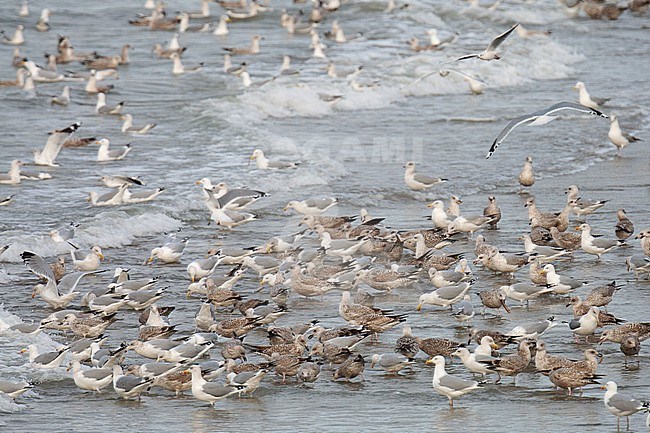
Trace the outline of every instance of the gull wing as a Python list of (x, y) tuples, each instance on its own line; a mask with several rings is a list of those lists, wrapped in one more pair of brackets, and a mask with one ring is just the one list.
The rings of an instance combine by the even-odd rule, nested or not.
[(494, 38), (489, 45), (486, 50), (487, 51), (495, 51), (507, 38), (517, 27), (519, 25), (518, 23), (511, 27), (510, 29)]
[(55, 283), (55, 277), (52, 270), (42, 257), (32, 252), (28, 251), (21, 252), (21, 257), (24, 263), (29, 269), (33, 273), (38, 276), (44, 278), (53, 283)]
[(77, 122), (61, 130), (54, 130), (49, 133), (50, 136), (47, 141), (43, 149), (42, 154), (44, 156), (49, 156), (52, 160), (56, 158), (66, 140), (81, 126), (81, 122)]

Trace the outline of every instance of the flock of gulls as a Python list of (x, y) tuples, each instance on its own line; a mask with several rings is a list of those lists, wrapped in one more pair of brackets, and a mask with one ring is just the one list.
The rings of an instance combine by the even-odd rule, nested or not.
[[(154, 277), (132, 275), (128, 268), (102, 269), (104, 254), (99, 244), (85, 248), (75, 242), (76, 222), (49, 232), (52, 241), (69, 245), (71, 255), (53, 261), (28, 250), (20, 253), (26, 267), (35, 277), (32, 297), (51, 311), (37, 324), (0, 322), (0, 330), (5, 336), (47, 333), (62, 344), (56, 351), (43, 352), (34, 343), (23, 349), (31, 369), (67, 369), (77, 388), (105, 394), (110, 387), (122, 399), (136, 399), (158, 387), (180, 394), (190, 390), (195, 399), (212, 404), (234, 395), (245, 397), (259, 388), (295, 383), (306, 385), (321, 380), (363, 381), (365, 368), (384, 370), (388, 379), (433, 366), (432, 386), (452, 406), (461, 396), (500, 385), (504, 377), (538, 373), (570, 395), (591, 384), (603, 384), (605, 408), (618, 419), (648, 410), (648, 404), (622, 393), (599, 367), (602, 357), (594, 343), (620, 346), (620, 364), (638, 363), (643, 341), (650, 338), (650, 322), (626, 322), (607, 306), (622, 287), (605, 279), (588, 285), (564, 273), (575, 256), (592, 255), (600, 264), (612, 250), (631, 248), (625, 264), (637, 280), (650, 277), (650, 228), (638, 229), (621, 208), (614, 227), (593, 229), (586, 221), (589, 214), (605, 211), (607, 200), (587, 200), (577, 185), (568, 186), (562, 212), (540, 211), (531, 190), (535, 182), (532, 157), (527, 157), (519, 177), (531, 231), (521, 235), (522, 251), (510, 252), (489, 243), (491, 231), (500, 229), (502, 215), (495, 196), (490, 196), (482, 213), (474, 215), (461, 212), (462, 199), (456, 196), (430, 203), (431, 223), (424, 227), (395, 231), (362, 209), (359, 215), (331, 216), (325, 213), (339, 203), (334, 196), (288, 201), (283, 211), (299, 214), (301, 230), (276, 235), (252, 247), (233, 244), (211, 248), (202, 259), (183, 256), (189, 233), (166, 233), (158, 248), (151, 249), (145, 263), (154, 266), (187, 266), (187, 298), (195, 301), (194, 332), (176, 335), (174, 295)], [(95, 115), (122, 118), (121, 132), (137, 137), (153, 131), (155, 123), (135, 125), (124, 101), (110, 106), (106, 98), (115, 85), (103, 83), (116, 76), (119, 68), (130, 64), (128, 43), (118, 54), (78, 53), (68, 36), (58, 35), (55, 53), (44, 67), (19, 54), (32, 29), (20, 24), (12, 35), (2, 32), (2, 44), (15, 47), (16, 79), (0, 83), (31, 91), (49, 82), (81, 83), (84, 92), (96, 95)], [(146, 2), (149, 12), (131, 20), (131, 26), (177, 32), (168, 44), (152, 47), (156, 57), (170, 60), (172, 74), (197, 73), (203, 65), (185, 66), (180, 59), (189, 48), (181, 46), (178, 34), (193, 31), (223, 36), (236, 29), (237, 21), (263, 16), (271, 7), (258, 2), (216, 0), (224, 12), (217, 23), (211, 23), (211, 2), (203, 0), (201, 10), (170, 16), (161, 3)], [(205, 178), (195, 181), (214, 225), (230, 231), (259, 219), (250, 206), (269, 195), (263, 191), (239, 188)], [(609, 139), (620, 151), (637, 138), (623, 132), (616, 115), (603, 112), (607, 100), (590, 95), (582, 82), (575, 84), (580, 100), (561, 102), (509, 121), (494, 141), (487, 157), (520, 125), (544, 125), (564, 110), (610, 119)], [(97, 144), (97, 161), (119, 163), (133, 150), (131, 144), (116, 146), (107, 138), (79, 136), (81, 121), (51, 132), (43, 149), (34, 153), (32, 165), (55, 167), (60, 151)], [(505, 321), (515, 303), (526, 309), (541, 298), (567, 304), (575, 317), (562, 325), (553, 317), (532, 319), (505, 332), (469, 326), (477, 314)], [(99, 180), (110, 192), (88, 194), (92, 206), (115, 206), (152, 201), (165, 189), (143, 190), (145, 182), (135, 175), (106, 175)], [(310, 14), (282, 12), (281, 24), (290, 34), (309, 34), (314, 58), (325, 57), (316, 23), (331, 19), (343, 5), (339, 0), (315, 1)], [(420, 333), (408, 323), (412, 314), (433, 309), (439, 321), (449, 313), (468, 332), (464, 342)], [(340, 326), (328, 327), (322, 324), (333, 319), (316, 317), (306, 324), (290, 320), (297, 297), (337, 302)], [(248, 47), (224, 48), (224, 73), (240, 76), (244, 87), (256, 86), (247, 71), (248, 61), (260, 51), (264, 38), (256, 34)], [(626, 8), (588, 0), (562, 6), (592, 17), (615, 19), (625, 8), (642, 14), (649, 2), (631, 0)], [(532, 32), (516, 23), (490, 42), (483, 52), (461, 56), (450, 61), (508, 61), (499, 49), (513, 33)], [(565, 325), (565, 335), (584, 347), (584, 359), (571, 360), (544, 342), (544, 332)], [(419, 173), (414, 162), (405, 163), (404, 186), (416, 192), (439, 187), (448, 180)], [(53, 178), (50, 174), (24, 171), (25, 160), (13, 160), (7, 173), (0, 175), (0, 184), (10, 185)], [(255, 149), (249, 158), (259, 170), (294, 170), (299, 163), (268, 158), (263, 149)], [(0, 393), (14, 399), (39, 385), (9, 377), (0, 379)], [(411, 311), (393, 311), (384, 299), (424, 288)], [(384, 332), (401, 326), (403, 335), (392, 343), (394, 351), (372, 352)], [(459, 35), (443, 40), (432, 30), (430, 45), (408, 41), (413, 51), (431, 50), (453, 44)], [(138, 337), (128, 342), (111, 329), (118, 320), (138, 331)], [(335, 19), (325, 37), (341, 44), (351, 40)], [(326, 73), (332, 77), (347, 77), (353, 87), (362, 67), (342, 73), (330, 62)], [(500, 275), (500, 288), (479, 290), (481, 277), (490, 273)], [(78, 89), (67, 85), (51, 104), (67, 106)], [(111, 283), (83, 291), (84, 283), (108, 272), (112, 275)], [(35, 29), (50, 31), (50, 9), (43, 9)], [(434, 72), (461, 74), (475, 91), (481, 84), (458, 70), (450, 69)], [(80, 63), (84, 71), (60, 73), (57, 65)], [(285, 55), (280, 75), (299, 74)], [(390, 0), (385, 14), (409, 6)], [(31, 13), (26, 0), (18, 14), (26, 19)], [(460, 361), (451, 375), (446, 368), (454, 357)], [(14, 203), (13, 194), (0, 202), (3, 207)], [(253, 289), (244, 283), (253, 278), (261, 284)], [(246, 56), (246, 62), (232, 64), (235, 56)], [(334, 104), (341, 96), (323, 95)], [(64, 177), (64, 167), (53, 172)]]

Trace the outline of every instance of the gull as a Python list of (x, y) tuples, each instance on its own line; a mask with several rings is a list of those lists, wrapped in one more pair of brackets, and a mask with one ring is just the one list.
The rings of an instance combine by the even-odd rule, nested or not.
[(203, 67), (203, 62), (200, 63), (196, 66), (189, 68), (184, 66), (181, 60), (179, 52), (172, 52), (169, 57), (173, 62), (172, 74), (178, 75), (186, 73), (193, 73), (202, 71)]
[(451, 355), (459, 358), (463, 364), (470, 372), (480, 374), (484, 376), (488, 374), (499, 373), (488, 368), (485, 362), (493, 361), (495, 358), (490, 355), (488, 355), (477, 353), (472, 353), (466, 348), (462, 347), (455, 350)]
[(321, 247), (327, 255), (338, 257), (349, 260), (363, 245), (367, 241), (364, 239), (357, 241), (342, 239), (332, 239), (330, 233), (324, 231), (321, 235)]
[(449, 218), (444, 208), (444, 204), (441, 200), (437, 200), (427, 205), (428, 208), (433, 208), (432, 212), (431, 217), (433, 223), (435, 227), (440, 229), (447, 230), (452, 221)]
[(581, 240), (581, 246), (582, 250), (589, 254), (597, 255), (597, 260), (600, 260), (603, 254), (612, 250), (621, 244), (618, 242), (613, 240), (594, 237), (591, 233), (591, 228), (586, 222), (575, 228), (582, 231)]
[(466, 217), (462, 216), (457, 217), (447, 226), (447, 232), (449, 235), (462, 232), (469, 233), (470, 237), (472, 236), (474, 232), (482, 228), (487, 224), (489, 224), (493, 221), (493, 217), (489, 217), (480, 215)]
[(51, 100), (51, 104), (54, 105), (68, 106), (71, 100), (70, 95), (70, 90), (69, 86), (64, 86), (62, 93), (58, 96), (52, 96)]
[(213, 405), (218, 401), (234, 394), (240, 393), (246, 386), (237, 386), (233, 387), (229, 386), (222, 386), (212, 382), (208, 382), (203, 378), (200, 365), (192, 365), (188, 371), (191, 372), (192, 378), (192, 395), (198, 400), (208, 402)]
[(0, 35), (2, 36), (2, 40), (0, 42), (5, 45), (21, 45), (25, 43), (24, 32), (25, 26), (19, 23), (16, 28), (14, 34), (11, 38), (8, 38), (3, 30), (0, 31)]
[(413, 190), (418, 191), (422, 191), (427, 189), (433, 186), (438, 183), (445, 182), (449, 179), (431, 177), (415, 173), (415, 163), (409, 160), (404, 166), (406, 169), (404, 177), (405, 182), (407, 186)]
[(474, 308), (471, 302), (471, 295), (465, 294), (462, 301), (452, 306), (452, 316), (457, 320), (461, 322), (469, 322), (475, 314)]
[(217, 254), (205, 259), (196, 260), (190, 263), (187, 267), (187, 272), (190, 277), (192, 282), (205, 277), (213, 273), (218, 265), (223, 260), (223, 256), (218, 253)]
[(545, 320), (533, 322), (526, 323), (515, 327), (506, 335), (519, 338), (535, 338), (541, 335), (546, 331), (556, 326), (555, 317), (551, 316)]
[(75, 230), (80, 224), (72, 222), (69, 225), (60, 227), (58, 229), (54, 229), (49, 232), (49, 235), (55, 242), (60, 243), (67, 242), (72, 239), (73, 239), (75, 234)]
[(611, 341), (619, 344), (627, 335), (633, 334), (637, 336), (640, 342), (650, 338), (650, 322), (632, 322), (607, 330), (603, 332), (598, 342), (601, 344), (606, 341)]
[(495, 196), (488, 196), (488, 206), (484, 208), (483, 212), (483, 216), (490, 217), (491, 221), (488, 224), (488, 229), (497, 229), (497, 224), (501, 218), (501, 211), (497, 204)]
[(21, 354), (28, 352), (29, 360), (32, 367), (40, 369), (53, 369), (61, 366), (62, 363), (69, 350), (67, 348), (63, 348), (57, 351), (40, 354), (38, 348), (35, 344), (31, 344), (18, 352)]
[(94, 94), (103, 93), (107, 93), (111, 91), (115, 86), (111, 84), (107, 85), (98, 85), (96, 76), (97, 72), (94, 68), (90, 72), (90, 76), (84, 90), (88, 93)]
[[(13, 198), (15, 195), (16, 194), (14, 194), (1, 198), (0, 199), (0, 206), (6, 206), (13, 202), (14, 201)], [(5, 251), (8, 246), (3, 246), (5, 247), (0, 247), (0, 255)]]
[(535, 178), (533, 170), (533, 159), (531, 156), (527, 156), (521, 171), (518, 176), (518, 181), (522, 187), (531, 187), (535, 182)]
[(206, 201), (208, 208), (211, 212), (210, 218), (217, 226), (224, 227), (230, 230), (238, 226), (258, 219), (257, 215), (250, 213), (238, 211), (223, 207), (218, 199), (211, 198)]
[(541, 272), (544, 275), (546, 275), (547, 283), (547, 287), (552, 289), (552, 292), (558, 294), (566, 294), (583, 286), (584, 283), (569, 277), (561, 276), (556, 273), (554, 265), (549, 263), (550, 264), (545, 265)]
[(463, 72), (453, 69), (446, 69), (438, 71), (438, 72), (441, 77), (447, 77), (452, 72), (462, 77), (468, 84), (471, 92), (476, 95), (482, 94), (484, 90), (486, 82), (477, 77), (466, 74)]
[(478, 295), (481, 300), (484, 307), (482, 312), (485, 313), (485, 309), (488, 308), (497, 309), (497, 310), (501, 316), (500, 308), (503, 307), (507, 313), (510, 313), (510, 310), (506, 303), (507, 296), (505, 292), (501, 290), (498, 289), (494, 290), (484, 290), (479, 292)]
[(72, 134), (74, 134), (81, 125), (81, 122), (77, 122), (61, 130), (55, 130), (48, 133), (50, 135), (42, 151), (34, 151), (34, 160), (36, 165), (54, 166), (58, 166), (55, 161), (64, 144)]
[(438, 355), (432, 358), (432, 362), (435, 366), (433, 380), (432, 382), (434, 390), (439, 394), (448, 398), (450, 407), (453, 407), (453, 400), (469, 392), (479, 388), (478, 382), (472, 380), (468, 380), (449, 375), (445, 370), (445, 361), (444, 357)]
[(622, 149), (626, 147), (629, 143), (637, 141), (642, 141), (641, 139), (629, 134), (625, 133), (621, 130), (617, 115), (612, 113), (610, 116), (610, 128), (608, 134), (609, 139), (617, 148), (618, 153), (617, 154), (620, 158)]
[(418, 302), (417, 311), (420, 311), (425, 304), (434, 305), (444, 307), (449, 306), (462, 300), (466, 293), (471, 288), (472, 282), (462, 282), (456, 285), (443, 287), (435, 290), (430, 293), (426, 293), (420, 296)]
[(650, 256), (650, 229), (646, 229), (642, 231), (636, 236), (635, 235), (635, 239), (640, 239), (640, 242), (643, 252), (646, 256)]
[(7, 86), (23, 88), (25, 82), (26, 76), (30, 73), (26, 70), (22, 68), (16, 70), (16, 80), (4, 80), (0, 81), (0, 87), (5, 87)]
[(217, 200), (220, 207), (225, 209), (238, 210), (247, 206), (258, 200), (260, 198), (270, 196), (266, 192), (242, 188), (238, 188), (230, 189), (225, 182), (221, 182), (213, 186), (208, 178), (203, 178), (195, 183), (203, 186), (205, 196), (209, 199), (211, 195), (207, 193), (216, 189), (212, 197)]
[(485, 159), (490, 158), (497, 148), (507, 137), (513, 129), (521, 125), (528, 124), (532, 126), (543, 125), (555, 119), (554, 113), (564, 110), (572, 110), (584, 113), (596, 115), (607, 119), (609, 116), (595, 109), (574, 102), (564, 101), (553, 105), (545, 109), (539, 110), (529, 114), (517, 117), (506, 124), (492, 144)]
[(93, 191), (89, 193), (89, 197), (86, 199), (94, 206), (111, 206), (120, 205), (124, 203), (124, 195), (127, 188), (127, 184), (124, 184), (119, 187), (111, 192), (100, 195)]
[(34, 62), (23, 57), (21, 64), (23, 66), (26, 68), (31, 76), (31, 78), (34, 82), (45, 83), (58, 82), (66, 80), (66, 76), (60, 73), (47, 70), (39, 66)]
[(585, 84), (580, 81), (575, 84), (576, 85), (572, 88), (579, 91), (579, 102), (580, 104), (596, 110), (606, 103), (611, 98), (598, 98), (590, 95), (586, 88)]
[(29, 1), (27, 0), (23, 0), (21, 7), (18, 13), (18, 16), (21, 17), (28, 17), (30, 13), (29, 5)]
[(102, 176), (99, 181), (105, 186), (111, 188), (118, 188), (125, 184), (130, 185), (144, 186), (145, 182), (140, 179), (136, 176), (114, 175), (108, 176)]
[(220, 18), (218, 23), (215, 29), (212, 33), (217, 36), (225, 36), (229, 34), (229, 30), (227, 24), (227, 23), (231, 21), (230, 17), (227, 15), (222, 15)]
[(49, 31), (50, 27), (49, 23), (49, 19), (52, 12), (49, 8), (44, 8), (41, 12), (39, 19), (35, 27), (38, 31), (43, 32)]
[(309, 199), (301, 201), (291, 201), (282, 209), (285, 211), (291, 208), (304, 215), (320, 215), (338, 203), (338, 198), (327, 197), (320, 199)]
[(409, 359), (411, 359), (416, 356), (420, 349), (419, 345), (416, 338), (413, 335), (410, 325), (404, 323), (401, 337), (396, 340), (394, 351), (401, 354)]
[(183, 12), (177, 16), (179, 20), (178, 27), (178, 33), (193, 32), (200, 32), (204, 33), (206, 32), (210, 32), (212, 28), (213, 23), (206, 23), (201, 25), (195, 26), (189, 26), (190, 17), (191, 18), (189, 14)]
[(156, 126), (156, 123), (149, 123), (145, 125), (141, 126), (133, 126), (133, 116), (130, 114), (126, 114), (120, 117), (124, 122), (120, 130), (124, 133), (139, 134), (143, 135), (148, 133), (152, 129)]
[(483, 52), (476, 54), (472, 54), (463, 56), (456, 59), (455, 61), (465, 60), (466, 59), (477, 58), (480, 60), (488, 61), (493, 60), (499, 60), (500, 58), (499, 54), (496, 50), (516, 28), (519, 24), (515, 24), (515, 25), (505, 32), (499, 35), (492, 40), (488, 46)]
[(0, 184), (15, 185), (19, 184), (21, 181), (21, 175), (20, 166), (25, 164), (20, 161), (16, 159), (11, 162), (10, 168), (7, 174), (0, 173)]
[(130, 142), (118, 149), (110, 149), (109, 151), (110, 141), (106, 138), (104, 138), (94, 142), (99, 145), (97, 156), (97, 161), (102, 162), (115, 161), (124, 159), (131, 149)]
[(73, 360), (69, 368), (72, 369), (75, 385), (82, 389), (100, 392), (99, 391), (112, 383), (113, 375), (113, 369), (109, 368), (94, 368), (83, 370), (82, 371), (80, 362), (77, 360)]
[(106, 103), (106, 97), (105, 93), (99, 92), (97, 95), (97, 101), (95, 109), (95, 113), (101, 115), (120, 115), (125, 104), (124, 100), (113, 106), (108, 106)]
[(291, 75), (295, 75), (300, 74), (300, 71), (296, 69), (292, 69), (291, 66), (291, 57), (287, 55), (283, 55), (283, 61), (280, 70), (280, 75), (285, 75), (283, 76)]
[(172, 240), (159, 247), (157, 247), (151, 250), (150, 256), (145, 263), (153, 263), (153, 261), (157, 259), (165, 263), (174, 263), (179, 262), (181, 257), (188, 242), (189, 238), (185, 238), (181, 241)]
[[(253, 35), (250, 46), (246, 48), (222, 48), (226, 51), (233, 55), (245, 55), (260, 54), (260, 41), (265, 39), (259, 35)], [(230, 17), (233, 18), (233, 16), (229, 12)], [(254, 1), (251, 5), (255, 5)]]
[(177, 48), (171, 49), (173, 48), (164, 48), (162, 44), (158, 43), (153, 45), (152, 52), (159, 58), (170, 58), (173, 53), (177, 53), (181, 55), (186, 51), (187, 47)]
[(31, 384), (24, 382), (18, 382), (18, 383), (0, 379), (0, 395), (6, 395), (14, 399), (18, 397), (35, 386)]
[[(516, 385), (516, 376), (524, 370), (529, 364), (531, 360), (531, 347), (535, 347), (536, 343), (533, 341), (523, 340), (519, 345), (517, 353), (492, 360), (486, 362), (489, 368), (501, 374), (513, 377), (513, 385)], [(500, 383), (500, 377), (494, 382), (496, 383)]]
[(627, 217), (625, 209), (617, 209), (617, 215), (618, 221), (615, 227), (615, 233), (618, 239), (623, 242), (631, 236), (634, 232), (634, 226), (631, 220)]
[(332, 374), (332, 379), (337, 380), (340, 378), (345, 378), (348, 382), (352, 379), (360, 375), (362, 379), (364, 379), (363, 374), (365, 367), (365, 361), (362, 355), (360, 354), (356, 356), (349, 356)]
[(262, 149), (255, 149), (250, 157), (250, 160), (255, 160), (257, 168), (261, 170), (274, 170), (290, 168), (294, 168), (298, 166), (298, 163), (267, 159)]
[(142, 190), (132, 193), (128, 188), (130, 184), (125, 184), (123, 199), (123, 203), (127, 204), (140, 203), (148, 202), (153, 200), (165, 191), (165, 187), (160, 187), (153, 190)]
[(136, 397), (140, 400), (140, 394), (150, 389), (152, 385), (153, 379), (145, 379), (130, 375), (124, 375), (122, 368), (118, 365), (114, 365), (112, 369), (113, 375), (113, 387), (118, 396), (124, 399), (130, 399)]
[(235, 372), (230, 372), (226, 378), (226, 386), (233, 387), (239, 391), (239, 394), (252, 394), (259, 386), (261, 381), (267, 373), (267, 370), (264, 369), (255, 371), (237, 373)]
[(524, 234), (517, 239), (524, 241), (524, 248), (527, 254), (531, 254), (536, 253), (536, 258), (543, 262), (548, 262), (552, 261), (557, 258), (561, 257), (565, 255), (570, 254), (570, 251), (559, 248), (538, 245), (533, 242), (529, 234)]
[(528, 284), (526, 283), (514, 283), (516, 284), (500, 286), (500, 290), (505, 293), (507, 297), (522, 302), (526, 301), (527, 307), (530, 300), (538, 297), (543, 294), (552, 292), (554, 288)]
[(341, 78), (352, 79), (359, 75), (363, 71), (364, 67), (362, 65), (355, 68), (354, 70), (341, 72), (337, 70), (335, 63), (330, 62), (326, 67), (327, 75), (331, 78)]
[(638, 280), (640, 275), (644, 273), (650, 276), (650, 258), (644, 255), (640, 254), (636, 254), (626, 258), (626, 266), (628, 272), (632, 270), (635, 274), (635, 278)]
[(589, 308), (587, 313), (579, 318), (571, 320), (568, 325), (570, 330), (575, 334), (576, 342), (579, 342), (579, 336), (585, 336), (585, 342), (588, 342), (588, 336), (593, 334), (597, 328), (599, 323), (599, 315), (600, 311), (598, 307), (593, 306)]
[(247, 63), (243, 62), (236, 66), (232, 65), (232, 59), (230, 54), (224, 54), (224, 58), (223, 71), (226, 74), (238, 75), (246, 71)]
[(71, 252), (72, 261), (75, 269), (82, 271), (95, 271), (100, 266), (100, 261), (105, 258), (100, 247), (98, 246), (94, 246), (89, 250), (81, 250), (75, 247)]
[(460, 206), (463, 202), (461, 198), (455, 195), (451, 195), (449, 201), (449, 205), (446, 211), (449, 215), (456, 217), (460, 216)]
[(565, 190), (565, 194), (567, 194), (567, 203), (572, 205), (573, 208), (572, 212), (579, 216), (587, 215), (592, 213), (606, 204), (609, 200), (592, 200), (580, 197), (580, 191), (577, 185), (571, 185)]
[(384, 353), (382, 354), (374, 354), (372, 355), (370, 368), (374, 369), (376, 364), (377, 365), (389, 373), (394, 373), (396, 374), (400, 371), (405, 368), (410, 367), (415, 364), (415, 361), (402, 355), (395, 353)]
[(463, 272), (459, 272), (454, 270), (441, 271), (434, 268), (430, 268), (428, 272), (429, 279), (434, 286), (438, 288), (454, 285), (466, 280), (470, 278), (471, 274)]
[(620, 351), (624, 354), (625, 358), (625, 364), (627, 367), (627, 360), (628, 356), (637, 356), (637, 365), (639, 365), (639, 353), (641, 348), (639, 339), (637, 335), (632, 334), (627, 336), (621, 341), (620, 346)]
[(629, 431), (629, 416), (642, 410), (648, 410), (649, 404), (642, 402), (623, 394), (618, 393), (616, 381), (608, 381), (601, 389), (606, 390), (604, 397), (604, 403), (609, 412), (617, 417), (617, 429), (620, 429), (620, 417), (626, 417), (627, 423), (627, 428)]

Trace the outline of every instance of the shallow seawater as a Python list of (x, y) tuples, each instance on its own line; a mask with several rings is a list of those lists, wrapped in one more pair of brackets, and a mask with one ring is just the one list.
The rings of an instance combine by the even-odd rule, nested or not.
[[(515, 179), (527, 154), (533, 156), (538, 183), (532, 188), (541, 209), (559, 211), (565, 202), (564, 188), (577, 183), (589, 197), (611, 200), (606, 207), (588, 219), (597, 232), (612, 238), (616, 209), (623, 206), (639, 229), (650, 225), (646, 215), (650, 186), (649, 121), (650, 17), (624, 13), (617, 22), (569, 18), (556, 2), (505, 2), (493, 13), (460, 3), (413, 1), (408, 8), (385, 15), (383, 1), (350, 1), (319, 26), (321, 35), (336, 18), (349, 36), (362, 32), (360, 38), (343, 45), (325, 39), (327, 56), (343, 71), (365, 66), (358, 83), (380, 85), (357, 92), (343, 79), (332, 80), (324, 74), (325, 61), (312, 59), (308, 35), (289, 35), (279, 25), (280, 10), (310, 9), (282, 0), (261, 18), (231, 24), (227, 38), (199, 32), (181, 35), (187, 67), (205, 61), (204, 72), (173, 77), (169, 61), (152, 58), (151, 45), (168, 41), (173, 33), (130, 26), (127, 21), (143, 11), (141, 4), (120, 0), (112, 2), (55, 2), (49, 33), (39, 33), (33, 28), (43, 4), (34, 2), (30, 18), (17, 18), (18, 1), (0, 4), (0, 27), (9, 31), (22, 22), (27, 28), (23, 54), (40, 62), (43, 51), (55, 52), (57, 34), (69, 35), (77, 52), (117, 53), (124, 42), (133, 45), (130, 65), (121, 68), (108, 104), (125, 101), (137, 124), (157, 122), (152, 133), (138, 138), (121, 134), (117, 118), (94, 116), (95, 97), (85, 95), (83, 83), (71, 82), (73, 104), (66, 108), (50, 106), (49, 95), (61, 93), (63, 83), (37, 85), (36, 95), (9, 88), (0, 89), (3, 118), (0, 153), (3, 171), (14, 158), (31, 161), (31, 151), (43, 147), (49, 131), (82, 120), (79, 136), (109, 137), (114, 144), (132, 143), (133, 149), (123, 162), (95, 163), (96, 148), (63, 149), (56, 168), (25, 167), (52, 173), (52, 180), (0, 187), (0, 197), (16, 193), (15, 203), (0, 209), (0, 244), (12, 244), (0, 259), (0, 318), (10, 323), (38, 321), (52, 312), (43, 302), (28, 297), (36, 280), (22, 264), (19, 253), (29, 249), (51, 260), (69, 249), (50, 240), (47, 231), (73, 221), (80, 223), (76, 239), (82, 246), (101, 245), (107, 257), (104, 268), (129, 267), (134, 277), (159, 276), (168, 293), (161, 304), (177, 306), (170, 319), (182, 335), (192, 333), (199, 300), (185, 298), (188, 263), (215, 245), (254, 246), (277, 234), (297, 232), (299, 217), (281, 210), (289, 200), (331, 196), (341, 199), (331, 214), (353, 215), (363, 206), (393, 229), (427, 227), (427, 202), (460, 194), (464, 214), (481, 213), (489, 195), (496, 195), (504, 215), (500, 230), (484, 234), (489, 242), (509, 251), (522, 250), (517, 237), (528, 229), (525, 203)], [(507, 377), (502, 385), (483, 384), (481, 389), (460, 399), (453, 410), (430, 386), (433, 372), (421, 353), (412, 373), (392, 377), (367, 368), (362, 383), (334, 383), (327, 367), (313, 386), (303, 387), (269, 375), (252, 398), (228, 399), (211, 408), (192, 398), (155, 389), (139, 402), (119, 401), (112, 389), (96, 394), (79, 390), (63, 368), (44, 372), (31, 369), (17, 352), (31, 342), (46, 350), (69, 341), (69, 336), (54, 334), (34, 337), (0, 333), (0, 377), (32, 380), (37, 386), (14, 403), (0, 396), (0, 430), (13, 432), (52, 431), (375, 431), (615, 431), (615, 418), (606, 411), (598, 387), (587, 387), (582, 396), (567, 396), (531, 370), (518, 376), (516, 388)], [(574, 82), (583, 80), (594, 95), (612, 98), (606, 111), (618, 113), (623, 129), (647, 139), (631, 145), (619, 160), (607, 138), (608, 121), (567, 113), (548, 126), (516, 128), (490, 160), (483, 159), (493, 139), (510, 118), (576, 97)], [(635, 282), (625, 269), (624, 258), (641, 250), (635, 240), (631, 247), (607, 254), (601, 263), (580, 252), (572, 262), (558, 262), (557, 272), (600, 285), (612, 280), (628, 284), (617, 294), (608, 310), (629, 321), (648, 321), (649, 282)], [(266, 191), (272, 195), (251, 207), (260, 220), (228, 232), (208, 224), (208, 214), (195, 181), (204, 177)], [(415, 309), (419, 295), (432, 289), (424, 277), (418, 284), (377, 298), (376, 305), (407, 314), (416, 336), (464, 339), (467, 332), (442, 308)], [(454, 74), (443, 78), (436, 74), (411, 85), (418, 76), (440, 68), (448, 59), (484, 48), (486, 42), (516, 22), (537, 30), (552, 29), (552, 35), (523, 39), (513, 34), (503, 46), (503, 59), (498, 62), (466, 61), (452, 66), (463, 72), (479, 76), (489, 84), (483, 95), (472, 95), (466, 82)], [(152, 187), (165, 186), (165, 192), (153, 203), (109, 208), (92, 208), (84, 201), (89, 191), (103, 191), (97, 179), (108, 174), (139, 175)], [(222, 47), (245, 46), (256, 32), (265, 35), (260, 55), (246, 57), (253, 82), (276, 76), (284, 53), (291, 56), (299, 77), (281, 77), (262, 88), (243, 89), (239, 78), (222, 74)], [(606, 355), (598, 371), (628, 393), (649, 400), (648, 351), (643, 349), (639, 369), (625, 368), (616, 344), (597, 347)], [(564, 299), (547, 298), (532, 302), (529, 309), (516, 305), (506, 318), (474, 317), (473, 326), (508, 331), (518, 324), (554, 316), (558, 322), (571, 319)], [(321, 300), (291, 296), (289, 313), (276, 323), (287, 326), (317, 318), (326, 326), (345, 325), (338, 313), (339, 294), (332, 291)], [(191, 239), (180, 264), (142, 266), (151, 249), (160, 245), (163, 232), (177, 230)], [(425, 41), (427, 29), (434, 27), (445, 33), (459, 32), (459, 41), (441, 51), (412, 53), (405, 42), (414, 35)], [(544, 335), (549, 351), (577, 358), (591, 345), (577, 344), (562, 323)], [(425, 193), (409, 191), (403, 183), (403, 164), (415, 160), (419, 171), (450, 179)], [(295, 171), (261, 172), (248, 165), (249, 154), (259, 146), (271, 157), (302, 162)], [(107, 332), (111, 348), (137, 337), (137, 316), (126, 310)], [(390, 351), (401, 332), (399, 326), (359, 349), (365, 355)], [(478, 268), (472, 302), (479, 306), (478, 291), (511, 282)], [(0, 46), (0, 78), (12, 79), (11, 47)], [(244, 296), (257, 296), (259, 277), (250, 271), (237, 288)], [(82, 280), (82, 292), (108, 283), (111, 272)], [(170, 1), (167, 11), (199, 9), (198, 2)], [(473, 242), (460, 241), (453, 248), (473, 258)], [(319, 94), (344, 96), (335, 106), (322, 101)], [(469, 378), (457, 359), (447, 370)], [(632, 417), (632, 431), (643, 431), (641, 414)], [(252, 332), (249, 340), (263, 344), (262, 333)], [(516, 281), (527, 281), (525, 269), (516, 274)], [(217, 4), (210, 4), (215, 17), (223, 12)], [(83, 70), (78, 63), (60, 69)], [(127, 363), (143, 361), (130, 354)], [(578, 291), (584, 297), (592, 285)]]

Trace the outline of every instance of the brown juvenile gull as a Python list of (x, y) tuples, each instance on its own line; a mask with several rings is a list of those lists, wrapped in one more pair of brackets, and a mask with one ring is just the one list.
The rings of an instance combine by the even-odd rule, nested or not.
[(625, 209), (617, 209), (617, 215), (618, 221), (615, 227), (615, 233), (617, 237), (620, 241), (624, 241), (630, 237), (634, 232), (634, 226), (631, 220), (627, 217)]
[[(517, 353), (502, 357), (488, 362), (489, 368), (499, 372), (500, 374), (514, 377), (513, 378), (513, 386), (516, 382), (516, 376), (527, 367), (531, 360), (531, 347), (534, 347), (536, 343), (532, 341), (523, 340), (520, 344)], [(495, 382), (495, 383), (499, 383), (499, 379)]]

